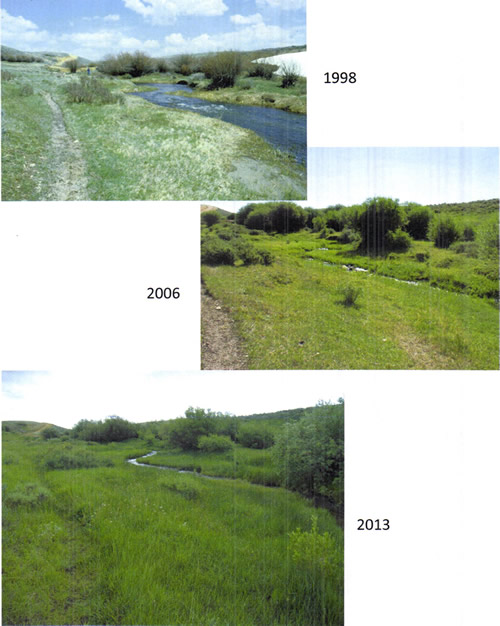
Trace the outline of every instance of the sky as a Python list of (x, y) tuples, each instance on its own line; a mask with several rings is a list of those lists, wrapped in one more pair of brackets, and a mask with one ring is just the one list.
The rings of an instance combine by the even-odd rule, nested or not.
[(362, 203), (368, 198), (379, 196), (390, 197), (405, 202), (428, 204), (448, 203), (499, 198), (499, 154), (497, 148), (433, 148), (313, 148), (308, 151), (308, 201), (305, 205), (320, 208), (337, 204), (350, 205)]
[(1, 12), (2, 44), (25, 51), (53, 51), (74, 54), (96, 61), (107, 55), (127, 51), (143, 50), (156, 57), (173, 55), (185, 52), (198, 53), (231, 49), (245, 50), (306, 44), (305, 19), (305, 0), (3, 0)]
[(320, 400), (335, 402), (344, 396), (340, 373), (330, 372), (247, 371), (163, 372), (143, 373), (108, 371), (104, 374), (97, 371), (36, 372), (22, 371), (3, 371), (2, 376), (2, 419), (46, 422), (69, 428), (82, 419), (100, 420), (114, 414), (133, 422), (170, 419), (184, 415), (185, 410), (191, 406), (239, 415), (313, 406)]

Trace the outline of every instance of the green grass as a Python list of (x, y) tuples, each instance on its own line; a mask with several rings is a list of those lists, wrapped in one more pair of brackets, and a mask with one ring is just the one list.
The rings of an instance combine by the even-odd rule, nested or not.
[[(50, 133), (52, 118), (50, 108), (42, 94), (44, 86), (40, 69), (37, 64), (19, 63), (2, 63), (3, 68), (8, 66), (8, 70), (15, 78), (2, 83), (2, 200), (41, 200), (47, 195), (50, 182), (50, 156), (51, 152)], [(34, 95), (22, 95), (21, 88), (27, 84), (34, 86)]]
[[(252, 369), (498, 369), (499, 310), (494, 299), (479, 296), (498, 295), (498, 269), (487, 262), (434, 248), (429, 242), (417, 242), (412, 250), (402, 255), (392, 254), (385, 258), (362, 256), (350, 246), (323, 239), (306, 231), (291, 235), (258, 235), (251, 237), (256, 245), (270, 251), (277, 260), (270, 266), (229, 267), (202, 267), (202, 277), (208, 291), (226, 307), (234, 318)], [(355, 306), (344, 306), (344, 293), (348, 286), (360, 291)], [(347, 262), (371, 270), (367, 272), (347, 271), (341, 266)], [(420, 249), (429, 254), (429, 260), (423, 263), (416, 260), (416, 254)], [(403, 280), (420, 281), (418, 285), (406, 284)]]
[[(3, 624), (333, 624), (343, 624), (343, 533), (327, 511), (312, 508), (303, 498), (286, 490), (252, 485), (242, 481), (211, 480), (127, 464), (124, 459), (146, 451), (140, 441), (103, 445), (69, 441), (45, 441), (5, 432), (3, 439)], [(97, 457), (112, 461), (112, 466), (64, 470), (44, 470), (43, 460), (63, 450), (67, 452), (90, 451)], [(317, 546), (328, 546), (327, 561), (318, 551)]]
[(183, 452), (179, 450), (160, 450), (157, 455), (140, 460), (141, 462), (153, 465), (163, 465), (193, 471), (198, 471), (206, 475), (242, 479), (253, 483), (269, 485), (279, 485), (279, 479), (276, 471), (272, 464), (270, 449), (253, 449), (245, 448), (236, 444), (233, 451), (222, 453)]
[[(288, 156), (276, 150), (253, 132), (219, 120), (157, 106), (138, 98), (127, 96), (124, 104), (101, 104), (69, 103), (63, 85), (79, 80), (78, 76), (51, 71), (37, 63), (25, 64), (10, 63), (7, 69), (16, 74), (16, 79), (4, 82), (3, 105), (5, 112), (4, 128), (2, 195), (4, 200), (30, 199), (34, 200), (47, 199), (54, 173), (50, 171), (52, 159), (50, 141), (51, 113), (42, 93), (49, 93), (62, 109), (67, 130), (72, 139), (78, 141), (84, 160), (90, 200), (206, 200), (244, 198), (252, 199), (292, 197), (304, 199), (306, 192), (305, 169)], [(125, 92), (136, 88), (130, 80), (103, 78), (102, 83), (113, 91)], [(19, 83), (28, 82), (35, 90), (34, 96), (19, 96)]]

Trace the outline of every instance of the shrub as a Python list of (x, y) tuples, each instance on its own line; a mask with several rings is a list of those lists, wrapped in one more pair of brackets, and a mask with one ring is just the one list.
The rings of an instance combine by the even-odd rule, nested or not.
[(234, 265), (236, 258), (235, 252), (231, 245), (222, 241), (221, 239), (213, 237), (215, 238), (205, 239), (201, 245), (201, 260), (202, 264), (210, 265), (214, 266), (219, 265)]
[(342, 297), (341, 303), (346, 307), (352, 307), (356, 306), (356, 302), (358, 298), (361, 293), (361, 289), (350, 284), (340, 287), (340, 293)]
[(296, 232), (305, 227), (307, 216), (306, 212), (299, 206), (289, 202), (288, 203), (283, 202), (275, 204), (272, 204), (270, 212), (271, 224), (272, 229), (280, 233), (289, 233)]
[(314, 574), (315, 577), (326, 577), (328, 580), (342, 568), (342, 547), (337, 545), (334, 538), (327, 532), (319, 534), (317, 527), (318, 516), (313, 514), (311, 517), (312, 522), (311, 527), (311, 531), (303, 531), (299, 528), (289, 534), (289, 549), (291, 553), (292, 559), (299, 569), (308, 571)]
[(449, 249), (454, 252), (459, 254), (463, 254), (468, 257), (479, 257), (479, 248), (478, 244), (474, 241), (457, 241), (450, 245)]
[(299, 69), (296, 63), (292, 61), (282, 63), (281, 68), (282, 81), (281, 86), (283, 88), (287, 88), (295, 85), (298, 80), (300, 76)]
[(431, 213), (428, 207), (416, 205), (409, 205), (408, 219), (406, 229), (411, 237), (416, 240), (426, 240), (429, 226), (431, 218)]
[(347, 227), (343, 229), (338, 238), (338, 242), (345, 244), (360, 242), (360, 235), (354, 230)]
[(155, 66), (155, 62), (150, 56), (143, 52), (139, 51), (135, 51), (134, 53), (130, 55), (128, 73), (133, 77), (138, 77), (152, 72)]
[(238, 443), (247, 448), (258, 449), (263, 449), (270, 448), (274, 443), (274, 434), (266, 428), (253, 425), (241, 425), (238, 430), (237, 437)]
[(78, 59), (70, 59), (64, 63), (64, 67), (68, 68), (70, 72), (71, 73), (76, 73), (79, 67), (79, 64)]
[(498, 211), (493, 216), (484, 222), (484, 223), (478, 231), (477, 236), (477, 241), (479, 249), (479, 257), (486, 259), (498, 259), (499, 251), (499, 232)]
[(209, 88), (216, 89), (234, 86), (235, 80), (240, 73), (242, 68), (242, 58), (241, 53), (233, 51), (224, 51), (206, 57), (202, 63), (202, 70), (207, 77), (212, 81)]
[(198, 443), (198, 447), (200, 451), (209, 453), (218, 452), (226, 452), (233, 449), (234, 445), (230, 438), (227, 436), (213, 434), (211, 435), (203, 435), (199, 438)]
[(468, 225), (467, 225), (463, 227), (462, 239), (467, 242), (471, 242), (475, 240), (475, 231), (473, 227)]
[(121, 103), (125, 100), (123, 94), (114, 94), (95, 77), (90, 78), (86, 76), (81, 76), (79, 81), (73, 81), (64, 87), (68, 96), (68, 100), (73, 103), (91, 103), (106, 104)]
[(42, 432), (42, 437), (46, 440), (59, 437), (60, 433), (55, 427), (51, 426), (52, 427), (45, 428)]
[(221, 218), (220, 217), (219, 213), (215, 210), (209, 210), (211, 211), (206, 211), (201, 214), (201, 220), (209, 227), (219, 222)]
[(274, 72), (278, 70), (279, 66), (267, 63), (264, 63), (250, 63), (248, 67), (248, 75), (251, 77), (261, 77), (267, 80), (271, 80), (273, 76)]
[(193, 409), (191, 408), (186, 411), (186, 417), (175, 419), (170, 427), (168, 435), (170, 444), (175, 447), (178, 447), (184, 450), (197, 450), (200, 437), (214, 434), (216, 429), (216, 420), (214, 420), (212, 414), (202, 409)]
[(196, 69), (195, 58), (191, 55), (186, 53), (176, 56), (172, 61), (172, 67), (174, 71), (180, 74), (187, 76), (193, 73)]
[(437, 248), (447, 248), (455, 241), (459, 239), (460, 235), (458, 227), (450, 216), (443, 215), (439, 215), (431, 222), (429, 230), (429, 237), (434, 243)]
[(104, 443), (115, 441), (123, 441), (129, 439), (138, 437), (138, 431), (135, 425), (117, 416), (112, 416), (107, 418), (104, 422), (100, 421), (81, 420), (72, 428), (72, 437), (91, 442)]
[(410, 249), (412, 244), (412, 240), (408, 233), (399, 228), (395, 231), (391, 231), (387, 233), (387, 249), (397, 252), (404, 252)]
[(1, 80), (4, 81), (8, 81), (14, 79), (14, 74), (13, 74), (7, 70), (3, 70), (2, 68), (1, 73)]
[(374, 254), (383, 254), (390, 246), (394, 242), (393, 238), (387, 235), (391, 232), (395, 232), (404, 225), (404, 213), (397, 200), (388, 198), (379, 197), (367, 200), (364, 204), (363, 208), (358, 217), (358, 226), (361, 236), (361, 246), (368, 252)]
[(160, 73), (165, 73), (169, 72), (170, 68), (170, 66), (168, 62), (165, 58), (160, 58), (156, 59), (156, 71)]

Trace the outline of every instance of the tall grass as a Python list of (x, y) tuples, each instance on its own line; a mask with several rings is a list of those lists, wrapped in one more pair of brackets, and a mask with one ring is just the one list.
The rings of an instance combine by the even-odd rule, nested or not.
[[(297, 542), (290, 537), (301, 529), (309, 529), (314, 510), (300, 497), (289, 492), (230, 481), (215, 481), (148, 468), (134, 467), (123, 462), (113, 467), (44, 471), (36, 462), (36, 456), (46, 450), (55, 451), (61, 443), (41, 440), (30, 445), (17, 434), (4, 434), (4, 451), (20, 461), (4, 466), (3, 624), (63, 624), (67, 623), (132, 624), (342, 624), (343, 585), (342, 564), (343, 533), (329, 514), (319, 509), (315, 533), (333, 538), (327, 550), (338, 566), (332, 579), (311, 561), (314, 580), (305, 575), (300, 562), (296, 561)], [(9, 503), (9, 496), (27, 482), (36, 483), (51, 494), (33, 506)], [(134, 444), (124, 443), (89, 446), (99, 455), (128, 456)], [(74, 450), (84, 449), (86, 444), (75, 442)]]

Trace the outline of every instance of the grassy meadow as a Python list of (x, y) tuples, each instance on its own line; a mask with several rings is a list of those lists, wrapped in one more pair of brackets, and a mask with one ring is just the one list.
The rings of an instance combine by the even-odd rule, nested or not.
[[(343, 531), (326, 509), (316, 508), (303, 496), (281, 487), (266, 487), (238, 479), (211, 480), (200, 476), (128, 464), (127, 459), (149, 453), (152, 422), (131, 439), (118, 442), (99, 443), (78, 438), (75, 431), (53, 431), (46, 440), (43, 434), (51, 425), (26, 424), (15, 428), (12, 422), (3, 422), (3, 624), (249, 624), (343, 624)], [(155, 439), (154, 448), (161, 447), (164, 460), (176, 454), (164, 429)], [(247, 455), (237, 453), (234, 463), (251, 465), (259, 453), (269, 454), (269, 450), (247, 450)], [(181, 426), (192, 425), (188, 418), (178, 418)], [(205, 469), (205, 459), (194, 461)]]
[[(64, 65), (69, 57), (61, 57), (55, 65), (46, 63), (2, 62), (2, 200), (33, 200), (60, 199), (50, 194), (61, 175), (59, 162), (76, 158), (58, 143), (52, 127), (56, 115), (64, 128), (64, 140), (77, 146), (85, 175), (81, 180), (66, 180), (64, 184), (81, 184), (90, 200), (198, 200), (246, 198), (305, 198), (306, 180), (305, 169), (288, 156), (275, 149), (253, 132), (237, 126), (189, 112), (168, 109), (123, 94), (141, 89), (128, 78), (109, 76), (95, 71), (91, 81), (82, 70), (72, 73)], [(49, 98), (58, 106), (51, 109)]]
[(341, 233), (329, 228), (305, 227), (291, 233), (249, 228), (224, 218), (209, 226), (205, 223), (202, 227), (202, 280), (206, 289), (220, 303), (234, 320), (252, 369), (497, 369), (499, 365), (498, 250), (487, 254), (480, 253), (482, 236), (493, 235), (498, 223), (498, 209), (457, 218), (478, 231), (478, 241), (458, 241), (448, 248), (438, 247), (430, 240), (411, 240), (404, 232), (407, 250), (375, 254), (362, 248), (355, 232), (347, 228)]

